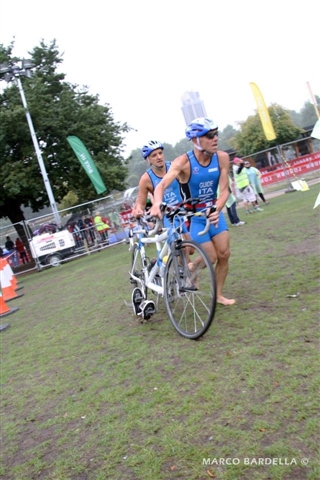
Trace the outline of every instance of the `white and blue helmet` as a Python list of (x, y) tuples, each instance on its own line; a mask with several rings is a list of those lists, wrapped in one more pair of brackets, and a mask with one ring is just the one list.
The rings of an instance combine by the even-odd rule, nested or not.
[(152, 140), (145, 144), (142, 148), (141, 153), (143, 157), (143, 158), (147, 158), (154, 150), (159, 149), (164, 149), (164, 145), (161, 142)]
[(193, 138), (201, 137), (202, 136), (209, 132), (209, 131), (217, 129), (219, 127), (213, 121), (208, 118), (204, 117), (200, 117), (195, 119), (194, 119), (185, 130), (186, 136), (190, 141)]

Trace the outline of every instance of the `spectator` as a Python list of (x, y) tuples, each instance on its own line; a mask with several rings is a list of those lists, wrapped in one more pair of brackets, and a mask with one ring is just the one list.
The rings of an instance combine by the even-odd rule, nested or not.
[(84, 220), (84, 225), (85, 223), (86, 228), (89, 233), (91, 241), (91, 243), (95, 243), (95, 239), (94, 224), (92, 218), (88, 217), (87, 216)]
[(10, 236), (6, 236), (5, 248), (7, 249), (10, 255), (9, 256), (12, 261), (13, 267), (17, 267), (19, 264), (19, 263), (15, 246), (14, 242), (11, 240)]
[[(238, 216), (236, 206), (237, 206), (236, 202), (236, 198), (233, 194), (231, 187), (232, 185), (232, 181), (229, 175), (229, 195), (225, 205), (230, 222), (232, 226), (241, 226), (245, 224), (246, 222), (240, 220)], [(219, 189), (218, 187), (217, 196), (219, 196)]]
[(88, 245), (88, 238), (86, 226), (82, 218), (79, 218), (77, 222), (77, 226), (78, 226), (80, 230), (80, 234), (83, 241), (85, 243)]
[(94, 223), (97, 231), (101, 237), (102, 241), (106, 243), (107, 244), (109, 244), (108, 231), (110, 229), (110, 225), (107, 223), (105, 218), (101, 217), (101, 215), (99, 211), (97, 211), (95, 216), (94, 219)]
[(246, 210), (246, 214), (252, 213), (249, 207), (249, 203), (251, 203), (253, 207), (253, 212), (260, 211), (264, 211), (259, 207), (254, 190), (250, 183), (250, 180), (244, 168), (244, 160), (236, 156), (233, 161), (234, 165), (233, 166), (233, 171), (235, 183), (242, 196)]
[(261, 185), (261, 181), (260, 180), (262, 175), (260, 171), (256, 168), (252, 166), (251, 166), (249, 161), (245, 160), (244, 165), (251, 184), (253, 188), (256, 195), (259, 195), (265, 205), (269, 205), (269, 202), (265, 200), (263, 189)]
[(72, 233), (75, 241), (76, 247), (77, 248), (79, 249), (83, 247), (82, 235), (81, 232), (80, 228), (76, 222), (75, 221), (72, 225)]
[(110, 218), (110, 220), (114, 229), (117, 229), (121, 227), (121, 220), (120, 216), (116, 210), (114, 209), (113, 208), (109, 216)]
[(20, 259), (24, 265), (25, 264), (29, 262), (28, 261), (26, 251), (23, 243), (19, 237), (18, 237), (15, 242), (15, 247), (18, 253), (19, 253)]

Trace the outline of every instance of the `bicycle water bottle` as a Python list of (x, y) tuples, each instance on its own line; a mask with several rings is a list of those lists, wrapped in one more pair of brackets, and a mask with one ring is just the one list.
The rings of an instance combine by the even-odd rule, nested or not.
[(164, 273), (164, 272), (168, 258), (168, 255), (165, 255), (162, 260), (162, 263), (160, 269), (160, 276), (163, 277)]

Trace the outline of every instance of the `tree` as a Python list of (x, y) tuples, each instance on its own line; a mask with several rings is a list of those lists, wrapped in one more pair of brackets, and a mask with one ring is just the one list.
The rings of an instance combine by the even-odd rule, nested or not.
[(266, 139), (258, 112), (256, 115), (248, 117), (246, 121), (240, 124), (241, 128), (240, 131), (229, 141), (237, 152), (238, 155), (243, 156), (271, 148), (275, 146), (293, 141), (299, 137), (301, 130), (294, 125), (289, 111), (277, 104), (273, 104), (268, 108), (271, 121), (273, 125), (276, 136), (275, 140), (269, 141)]
[(231, 125), (227, 125), (222, 131), (219, 131), (219, 150), (228, 150), (232, 149), (232, 145), (229, 141), (237, 134), (237, 130)]
[[(310, 101), (306, 101), (303, 107), (299, 113), (295, 111), (290, 111), (290, 115), (292, 119), (294, 124), (299, 127), (302, 128), (313, 126), (316, 122), (318, 118), (314, 106)], [(320, 97), (315, 94), (315, 99), (317, 103), (318, 111), (320, 108)]]
[[(122, 191), (126, 188), (125, 180), (127, 169), (122, 154), (122, 134), (130, 130), (126, 123), (122, 125), (115, 122), (109, 105), (100, 105), (98, 96), (90, 95), (87, 88), (66, 83), (64, 73), (57, 73), (57, 68), (63, 61), (54, 40), (47, 46), (42, 42), (29, 53), (35, 66), (33, 78), (21, 77), (30, 112), (46, 169), (57, 204), (71, 191), (82, 203), (97, 198), (93, 185), (67, 142), (67, 135), (76, 135), (83, 141), (94, 160), (108, 191), (115, 189)], [(3, 187), (0, 191), (0, 218), (7, 217), (13, 224), (25, 220), (21, 206), (31, 207), (34, 212), (49, 205), (49, 201), (34, 149), (24, 110), (16, 84), (11, 81), (0, 96), (0, 182)], [(0, 63), (14, 63), (18, 60), (12, 56), (13, 43), (8, 48), (0, 44)], [(23, 236), (19, 229), (18, 235)]]
[(138, 185), (140, 178), (147, 168), (147, 164), (146, 160), (142, 157), (141, 153), (141, 149), (136, 149), (132, 151), (130, 156), (128, 160), (128, 175), (126, 179), (129, 187), (134, 187)]
[[(311, 102), (307, 101), (304, 105), (300, 112), (301, 116), (301, 126), (302, 128), (315, 125), (315, 124), (318, 119), (315, 109), (314, 105)], [(320, 97), (316, 96), (315, 97), (317, 103), (318, 111), (320, 108)]]

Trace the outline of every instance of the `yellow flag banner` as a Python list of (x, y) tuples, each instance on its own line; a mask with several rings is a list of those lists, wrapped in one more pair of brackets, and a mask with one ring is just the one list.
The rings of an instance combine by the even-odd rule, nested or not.
[(268, 109), (265, 103), (264, 99), (258, 86), (254, 83), (250, 82), (250, 84), (257, 106), (259, 115), (266, 138), (268, 141), (275, 140), (276, 136), (269, 114)]

